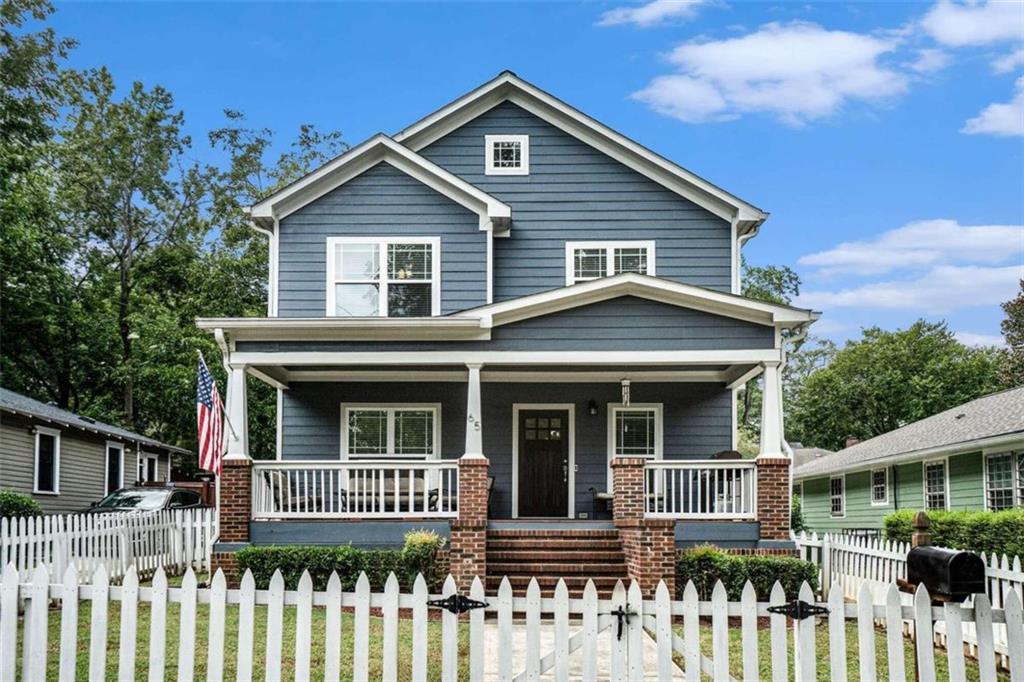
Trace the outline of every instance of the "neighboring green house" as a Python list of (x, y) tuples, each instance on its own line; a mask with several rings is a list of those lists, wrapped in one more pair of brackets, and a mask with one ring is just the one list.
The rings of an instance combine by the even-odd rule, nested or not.
[(794, 489), (801, 496), (804, 523), (812, 531), (881, 531), (883, 516), (897, 509), (954, 510), (997, 510), (1024, 506), (1024, 387), (991, 394), (844, 449), (832, 455), (815, 458), (793, 468)]

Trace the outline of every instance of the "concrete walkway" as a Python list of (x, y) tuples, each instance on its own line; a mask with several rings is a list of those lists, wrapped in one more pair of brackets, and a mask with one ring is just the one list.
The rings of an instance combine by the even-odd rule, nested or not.
[[(497, 664), (499, 645), (498, 624), (493, 620), (487, 620), (485, 624), (485, 667), (486, 679), (491, 680), (499, 679)], [(615, 636), (614, 623), (612, 627), (598, 634), (597, 667), (599, 679), (608, 679), (610, 675), (610, 661), (611, 639)], [(525, 667), (526, 631), (524, 620), (515, 620), (513, 626), (513, 676), (523, 671)], [(655, 640), (648, 635), (644, 637), (643, 652), (645, 679), (657, 680), (657, 649)], [(542, 657), (553, 651), (554, 625), (552, 620), (541, 620), (540, 644)], [(582, 679), (582, 651), (578, 650), (570, 654), (570, 679)], [(581, 628), (581, 620), (570, 620), (570, 636)], [(553, 670), (540, 677), (546, 680), (554, 679)]]

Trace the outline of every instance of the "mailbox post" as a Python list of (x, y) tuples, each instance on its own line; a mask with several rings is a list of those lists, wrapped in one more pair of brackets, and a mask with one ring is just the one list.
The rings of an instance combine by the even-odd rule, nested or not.
[(912, 520), (912, 526), (911, 547), (914, 548), (921, 546), (929, 546), (931, 543), (931, 534), (927, 531), (930, 527), (930, 521), (925, 511), (917, 511)]

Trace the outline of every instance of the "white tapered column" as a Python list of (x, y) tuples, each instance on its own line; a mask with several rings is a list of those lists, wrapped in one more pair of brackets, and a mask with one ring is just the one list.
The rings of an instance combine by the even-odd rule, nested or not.
[(780, 370), (780, 362), (764, 362), (763, 381), (760, 450), (758, 456), (767, 457), (774, 457), (783, 456), (782, 441), (782, 420)]
[(225, 459), (249, 459), (248, 444), (248, 430), (246, 376), (245, 366), (240, 364), (230, 364), (229, 368), (225, 399), (225, 411), (227, 415), (227, 422), (224, 426), (224, 431), (227, 444)]
[(466, 426), (465, 457), (483, 457), (482, 436), (481, 395), (480, 376), (482, 364), (467, 364), (468, 374)]

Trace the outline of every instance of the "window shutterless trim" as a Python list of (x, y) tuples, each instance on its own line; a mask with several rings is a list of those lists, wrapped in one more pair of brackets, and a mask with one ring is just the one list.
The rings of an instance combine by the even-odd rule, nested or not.
[(607, 492), (612, 492), (613, 482), (611, 463), (616, 456), (616, 441), (615, 418), (616, 414), (621, 411), (653, 411), (655, 418), (655, 435), (654, 452), (653, 456), (641, 455), (621, 455), (626, 456), (644, 457), (649, 459), (660, 460), (664, 457), (663, 442), (663, 403), (634, 403), (628, 406), (617, 403), (607, 403), (607, 410)]
[[(37, 426), (34, 429), (34, 456), (32, 489), (33, 487), (33, 494), (50, 495), (56, 496), (60, 494), (60, 463), (61, 433), (59, 430), (47, 427)], [(53, 437), (54, 441), (54, 466), (53, 478), (54, 490), (42, 490), (38, 488), (39, 460), (39, 435), (47, 435)]]
[(927, 469), (929, 465), (943, 464), (944, 502), (943, 512), (950, 510), (949, 487), (949, 472), (948, 457), (922, 460), (922, 475), (923, 495), (922, 506), (925, 511), (934, 510), (928, 506), (928, 490)]
[(994, 511), (991, 505), (990, 492), (994, 492), (990, 486), (989, 472), (990, 468), (990, 459), (994, 457), (1008, 457), (1010, 462), (1010, 483), (1009, 488), (1011, 495), (1010, 505), (1006, 509), (1012, 509), (1022, 504), (1019, 494), (1020, 481), (1018, 479), (1019, 464), (1018, 459), (1021, 455), (1013, 450), (1006, 450), (997, 452), (986, 452), (983, 456), (983, 484), (984, 508), (989, 511)]
[(118, 484), (114, 490), (118, 490), (124, 487), (125, 454), (126, 450), (125, 444), (117, 441), (106, 441), (104, 452), (104, 497), (108, 494), (110, 489), (109, 464), (109, 451), (111, 448), (120, 450), (120, 464), (118, 472)]
[[(846, 500), (846, 476), (844, 474), (829, 477), (829, 506), (830, 518), (845, 518), (847, 509)], [(832, 507), (832, 501), (837, 496), (833, 493), (832, 486), (832, 482), (839, 479), (841, 486), (841, 491), (839, 496), (841, 507), (841, 511), (837, 514)]]
[[(440, 316), (441, 302), (441, 238), (437, 236), (362, 236), (358, 237), (327, 237), (326, 242), (326, 317), (335, 318), (356, 318), (336, 314), (336, 284), (378, 284), (378, 314), (369, 318), (388, 317), (388, 288), (390, 284), (431, 284), (431, 316)], [(388, 271), (388, 245), (410, 245), (412, 244), (427, 244), (431, 246), (431, 280), (403, 280), (399, 282), (391, 281)], [(378, 278), (374, 280), (341, 280), (336, 272), (337, 260), (336, 255), (337, 245), (377, 245), (378, 268)]]
[[(341, 428), (340, 459), (344, 461), (354, 459), (395, 458), (422, 459), (441, 459), (441, 403), (341, 403)], [(433, 416), (433, 438), (431, 454), (399, 454), (395, 452), (395, 413), (399, 411), (431, 411)], [(350, 454), (348, 440), (349, 431), (348, 424), (348, 416), (350, 411), (386, 411), (386, 452), (378, 454)]]
[[(485, 154), (484, 163), (485, 175), (529, 175), (530, 158), (529, 151), (529, 135), (517, 134), (503, 134), (501, 135), (485, 135), (484, 154)], [(505, 142), (520, 143), (520, 165), (515, 167), (494, 166), (493, 149), (495, 144)]]
[[(869, 473), (869, 488), (870, 502), (872, 506), (888, 506), (889, 502), (889, 471), (887, 467), (871, 469)], [(883, 500), (876, 500), (874, 496), (875, 485), (874, 480), (874, 476), (876, 472), (882, 472), (885, 478), (884, 485), (885, 495)]]
[(615, 261), (614, 257), (616, 249), (646, 249), (646, 270), (643, 274), (651, 276), (656, 276), (656, 240), (629, 241), (602, 240), (600, 241), (569, 241), (565, 242), (566, 285), (571, 285), (582, 282), (592, 281), (601, 277), (576, 279), (575, 274), (575, 251), (581, 249), (603, 249), (605, 254), (605, 277), (615, 276)]

